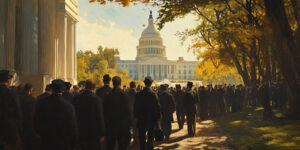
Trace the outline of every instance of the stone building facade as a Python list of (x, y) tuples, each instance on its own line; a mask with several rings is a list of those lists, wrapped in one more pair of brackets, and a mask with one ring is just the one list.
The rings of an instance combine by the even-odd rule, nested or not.
[(6, 69), (15, 72), (15, 82), (24, 83), (28, 82), (32, 83), (37, 93), (41, 93), (45, 86), (47, 84), (53, 79), (60, 78), (75, 83), (76, 81), (76, 47), (75, 43), (76, 33), (76, 24), (78, 21), (78, 4), (77, 0), (0, 0), (0, 69)]
[(166, 56), (166, 46), (163, 45), (163, 40), (160, 34), (155, 27), (153, 21), (152, 12), (150, 12), (150, 16), (148, 20), (148, 24), (147, 28), (143, 31), (141, 36), (139, 40), (139, 44), (137, 47), (137, 55), (135, 60), (122, 60), (117, 56), (116, 58), (118, 66), (119, 71), (122, 69), (127, 69), (129, 77), (136, 80), (143, 80), (147, 76), (151, 76), (155, 80), (161, 81), (162, 80), (167, 79), (175, 81), (184, 80), (190, 80), (196, 77), (195, 69), (197, 66), (197, 61), (185, 61), (182, 56), (177, 60), (168, 60)]

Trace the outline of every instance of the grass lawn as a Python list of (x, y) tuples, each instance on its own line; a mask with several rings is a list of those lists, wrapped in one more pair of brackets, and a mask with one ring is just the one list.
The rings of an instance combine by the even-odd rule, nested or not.
[(243, 112), (237, 113), (228, 113), (221, 117), (215, 119), (217, 125), (229, 136), (230, 140), (230, 145), (233, 149), (250, 150), (300, 150), (300, 120), (289, 120), (285, 119), (284, 114), (277, 110), (273, 110), (275, 117), (272, 121), (263, 121), (262, 118), (263, 108), (259, 108), (253, 109), (248, 109)]

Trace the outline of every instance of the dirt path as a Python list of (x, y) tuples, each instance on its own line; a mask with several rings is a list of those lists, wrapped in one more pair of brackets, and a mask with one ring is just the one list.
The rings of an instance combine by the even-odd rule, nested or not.
[(197, 133), (195, 137), (188, 137), (187, 134), (187, 125), (185, 124), (183, 129), (182, 130), (178, 130), (178, 125), (176, 121), (172, 124), (173, 134), (172, 132), (169, 142), (155, 143), (155, 149), (158, 150), (190, 150), (229, 150), (227, 141), (228, 137), (224, 135), (224, 134), (217, 126), (216, 128), (215, 122), (209, 120), (207, 121), (202, 121), (201, 123), (197, 122), (196, 129), (196, 133)]

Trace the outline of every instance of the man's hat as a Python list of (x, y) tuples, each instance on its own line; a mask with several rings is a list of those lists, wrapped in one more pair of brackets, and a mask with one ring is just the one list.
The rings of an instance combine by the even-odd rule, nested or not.
[(66, 82), (64, 83), (66, 87), (66, 89), (70, 89), (72, 85), (70, 82)]
[(193, 82), (187, 82), (187, 87), (193, 87)]
[(57, 80), (53, 80), (51, 84), (51, 89), (55, 92), (62, 92), (66, 89), (65, 82), (64, 81), (60, 79), (55, 79)]
[(181, 87), (181, 85), (179, 84), (177, 84), (175, 85), (177, 89), (180, 89)]
[(110, 81), (111, 79), (112, 78), (108, 75), (110, 74), (105, 74), (103, 77), (103, 81)]
[(152, 76), (149, 76), (145, 77), (144, 83), (145, 82), (151, 82), (152, 84), (153, 80), (151, 77)]
[(7, 80), (12, 78), (13, 77), (8, 70), (0, 70), (0, 81), (7, 81)]
[(161, 90), (163, 90), (163, 91), (167, 89), (169, 85), (167, 84), (164, 84), (160, 85)]

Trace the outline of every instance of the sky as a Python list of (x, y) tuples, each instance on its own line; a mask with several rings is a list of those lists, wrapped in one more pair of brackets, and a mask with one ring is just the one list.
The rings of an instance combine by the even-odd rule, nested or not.
[[(91, 50), (95, 51), (99, 45), (110, 48), (118, 48), (122, 60), (134, 60), (136, 56), (136, 47), (142, 32), (145, 28), (147, 26), (150, 10), (152, 10), (154, 19), (158, 16), (157, 7), (147, 6), (141, 4), (128, 7), (123, 7), (116, 4), (109, 3), (105, 5), (100, 5), (96, 3), (89, 3), (88, 0), (78, 0), (79, 6), (79, 21), (77, 24), (76, 50)], [(183, 18), (178, 19), (171, 23), (167, 23), (163, 29), (160, 32), (163, 39), (163, 42), (166, 47), (166, 54), (169, 60), (176, 60), (180, 57), (184, 57), (185, 60), (196, 60), (196, 56), (194, 56), (192, 52), (188, 52), (189, 41), (187, 41), (182, 44), (179, 37), (175, 35), (179, 30), (179, 32), (189, 28), (195, 27), (197, 23), (192, 15), (190, 15)]]

